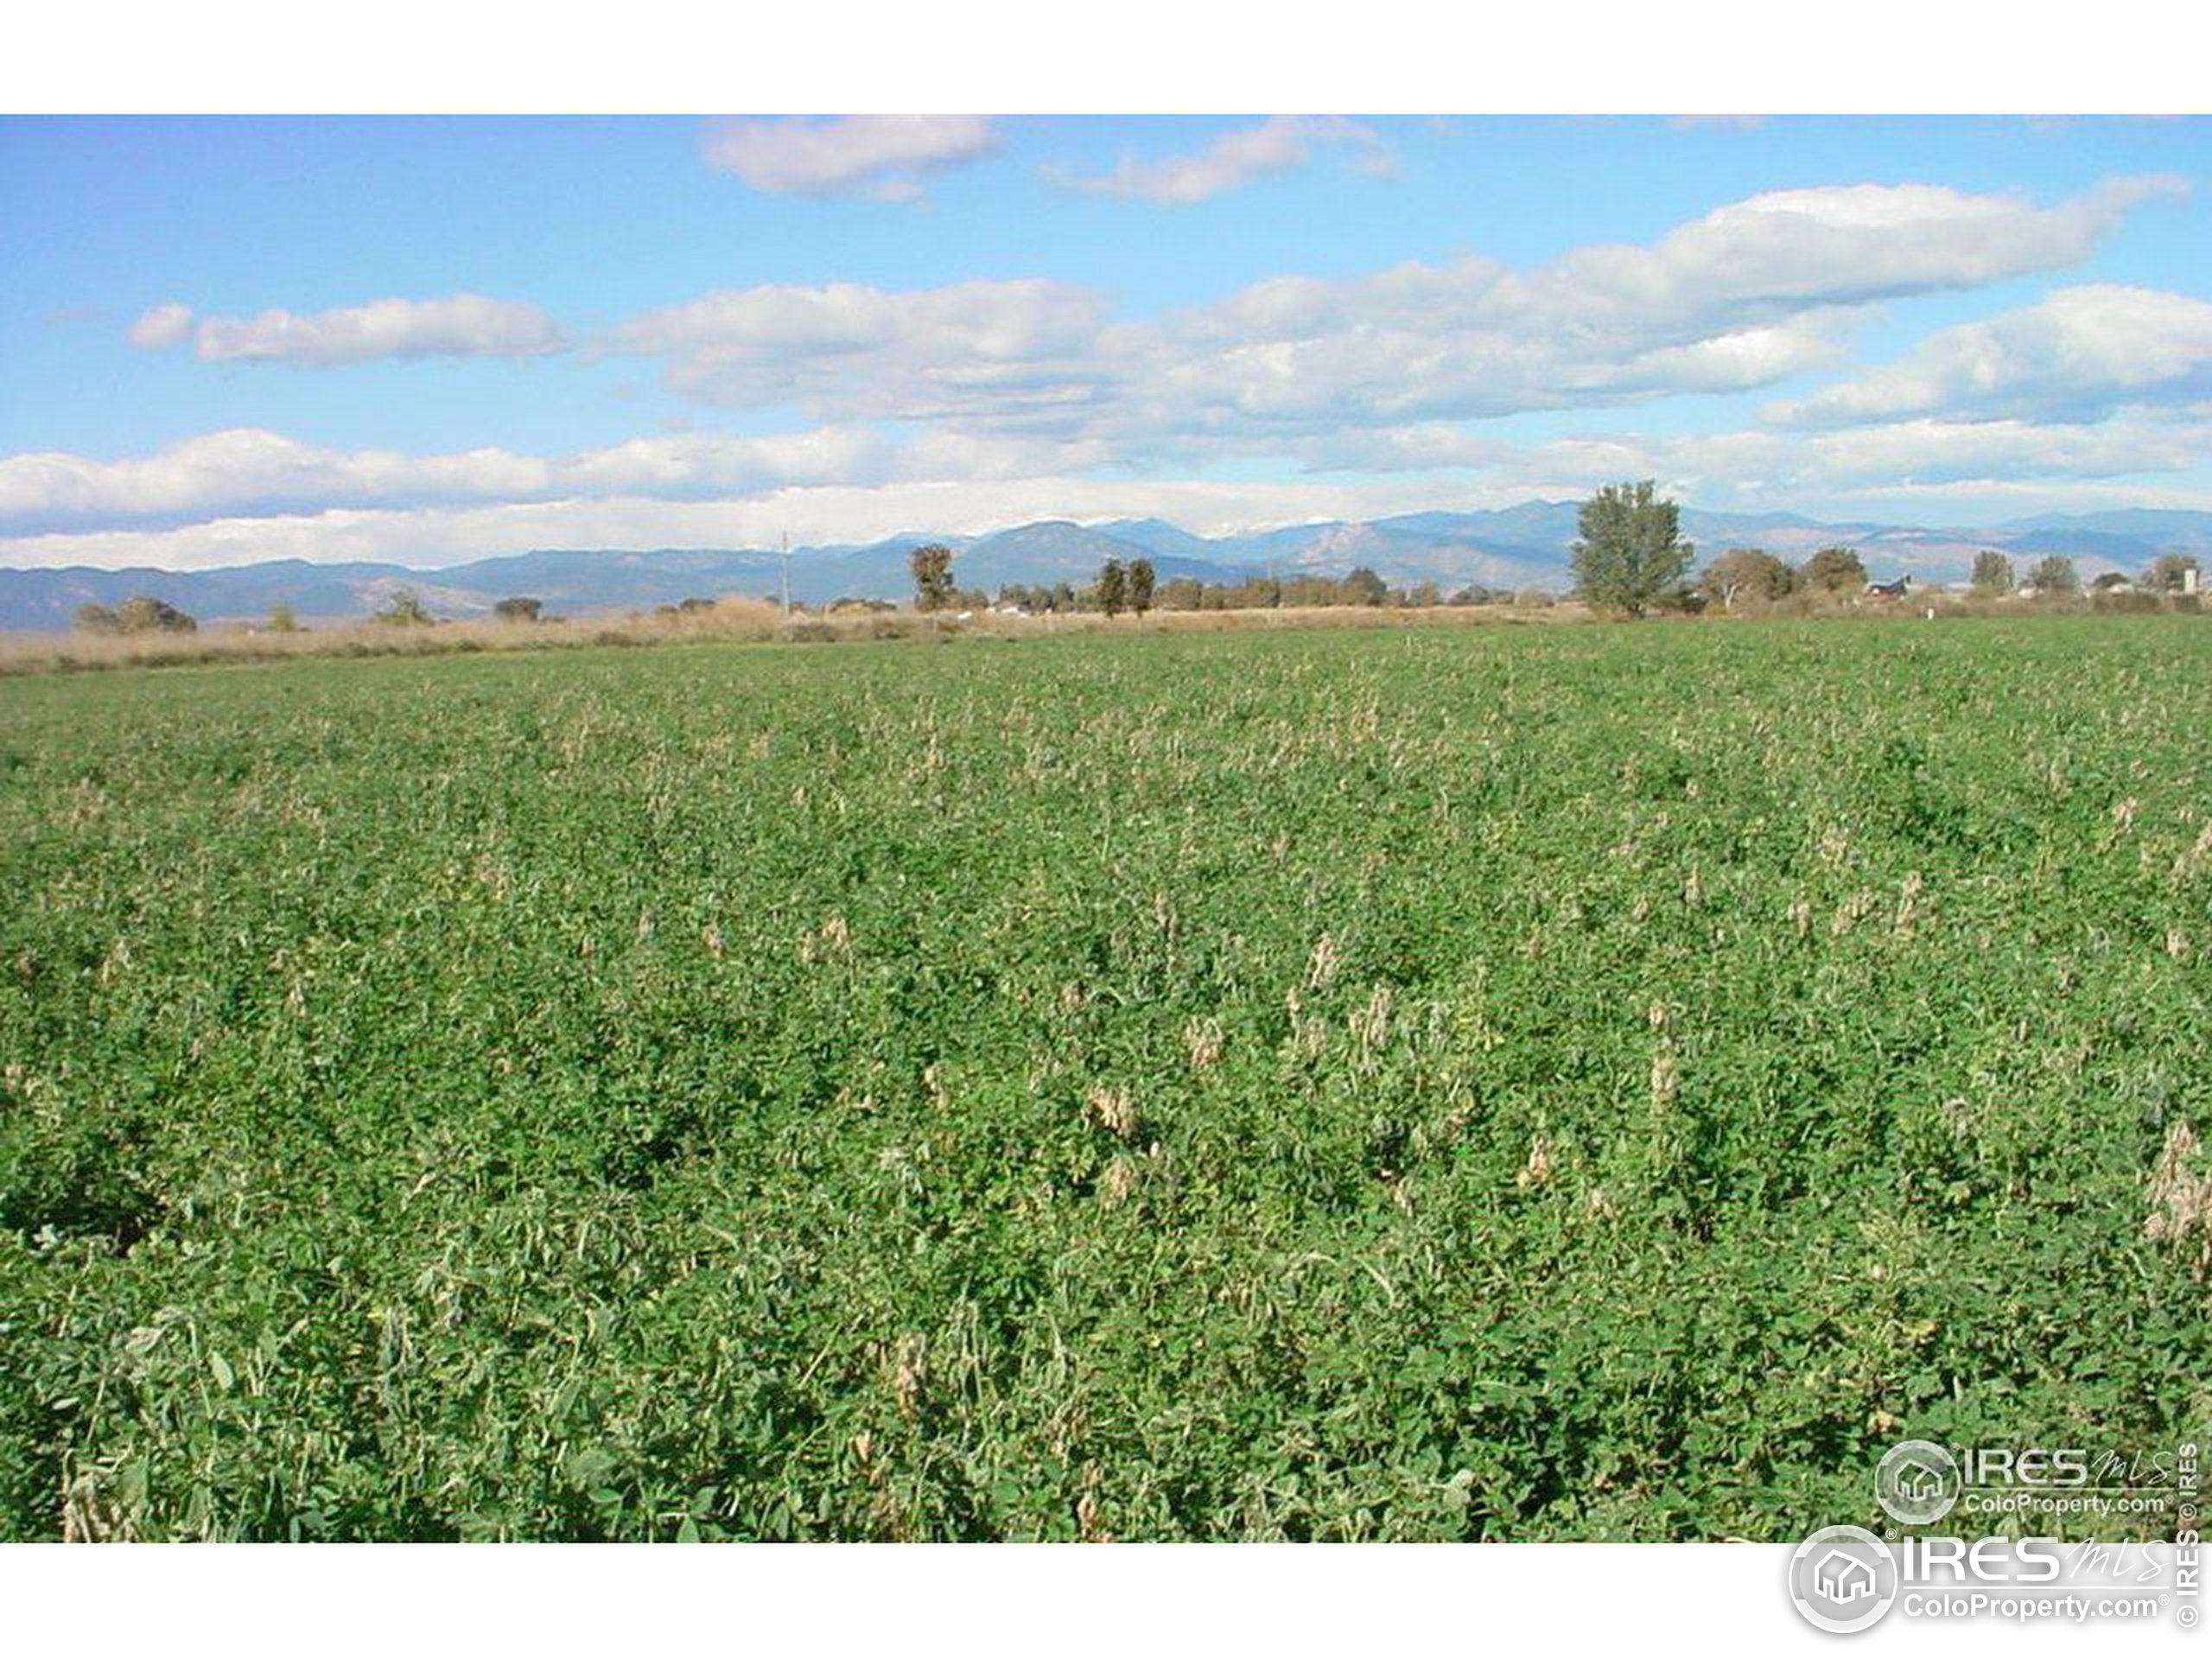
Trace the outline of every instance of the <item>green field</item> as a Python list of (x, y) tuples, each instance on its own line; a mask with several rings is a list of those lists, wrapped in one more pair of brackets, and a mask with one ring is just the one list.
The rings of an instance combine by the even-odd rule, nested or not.
[(1874, 1516), (1868, 1470), (1896, 1438), (2152, 1452), (2212, 1420), (2212, 1182), (2201, 1148), (2158, 1162), (2183, 1122), (2212, 1136), (2212, 626), (2168, 619), (1373, 631), (809, 647), (711, 646), (123, 672), (0, 683), (0, 1534), (19, 1537), (1774, 1538)]

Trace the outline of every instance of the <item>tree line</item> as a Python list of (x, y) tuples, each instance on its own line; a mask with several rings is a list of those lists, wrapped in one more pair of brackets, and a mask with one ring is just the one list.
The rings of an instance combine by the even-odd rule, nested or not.
[[(1574, 596), (1596, 608), (1639, 617), (1656, 610), (1739, 609), (1776, 605), (1798, 596), (1834, 600), (1866, 593), (1871, 579), (1859, 552), (1842, 544), (1820, 549), (1797, 566), (1755, 546), (1727, 549), (1694, 573), (1695, 547), (1681, 534), (1679, 504), (1659, 495), (1653, 480), (1603, 486), (1581, 505), (1570, 558)], [(1158, 583), (1150, 559), (1107, 559), (1092, 583), (1006, 584), (997, 591), (996, 606), (1032, 613), (1222, 610), (1311, 607), (1549, 604), (1552, 595), (1540, 589), (1500, 590), (1473, 583), (1447, 593), (1433, 580), (1394, 588), (1365, 566), (1338, 577), (1306, 574), (1209, 582), (1185, 576)], [(1985, 599), (2018, 594), (2063, 600), (2084, 591), (2075, 564), (2061, 554), (2044, 556), (2020, 575), (2010, 556), (1986, 549), (1973, 562), (1971, 590)], [(950, 548), (929, 543), (909, 557), (918, 609), (981, 611), (995, 603), (984, 591), (957, 587)], [(2164, 553), (2136, 578), (2108, 571), (2089, 586), (2099, 599), (2124, 591), (2152, 599), (2193, 591), (2199, 563), (2192, 556)]]
[(1340, 576), (1304, 573), (1287, 578), (1255, 575), (1231, 582), (1205, 582), (1186, 575), (1160, 581), (1150, 558), (1107, 559), (1089, 584), (1004, 582), (995, 594), (957, 587), (953, 573), (954, 553), (939, 543), (916, 549), (908, 560), (918, 609), (926, 613), (950, 610), (979, 611), (992, 607), (1037, 614), (1089, 613), (1144, 614), (1154, 609), (1176, 612), (1344, 607), (1433, 607), (1503, 603), (1550, 604), (1553, 596), (1535, 589), (1506, 590), (1471, 583), (1448, 592), (1433, 580), (1393, 588), (1370, 568), (1358, 567)]
[[(1866, 592), (1870, 577), (1859, 553), (1841, 544), (1820, 549), (1797, 566), (1756, 546), (1727, 548), (1692, 575), (1696, 550), (1681, 533), (1679, 505), (1645, 480), (1605, 486), (1581, 505), (1570, 557), (1574, 596), (1597, 608), (1639, 617), (1656, 610), (1745, 609), (1779, 605), (1797, 597), (1835, 599)], [(1185, 575), (1160, 582), (1151, 558), (1108, 558), (1090, 583), (1003, 583), (995, 595), (957, 584), (952, 549), (933, 542), (913, 549), (908, 561), (916, 609), (925, 613), (1013, 610), (1032, 614), (1213, 611), (1356, 607), (1548, 606), (1554, 597), (1542, 588), (1502, 589), (1472, 582), (1448, 591), (1433, 580), (1393, 587), (1363, 565), (1342, 575), (1249, 575), (1235, 581), (1206, 582)], [(2066, 600), (2085, 591), (2073, 560), (2053, 553), (2020, 571), (2003, 552), (1984, 549), (1972, 562), (1970, 591), (1983, 599), (2019, 594)], [(196, 631), (196, 619), (156, 596), (135, 594), (116, 607), (87, 602), (74, 613), (75, 629), (92, 634), (129, 635)], [(2101, 574), (2087, 588), (2098, 601), (2130, 595), (2147, 604), (2196, 591), (2201, 567), (2195, 556), (2165, 552), (2133, 579), (2116, 571)], [(414, 591), (403, 588), (391, 591), (369, 620), (393, 626), (427, 626), (436, 620)], [(491, 607), (497, 620), (524, 625), (544, 620), (539, 599), (513, 595)], [(264, 626), (276, 633), (298, 631), (290, 605), (273, 604)], [(712, 600), (696, 599), (658, 608), (670, 615), (711, 607)], [(839, 601), (831, 610), (881, 601)]]
[[(149, 595), (136, 594), (114, 607), (92, 601), (79, 606), (73, 614), (73, 626), (77, 632), (97, 635), (140, 635), (152, 633), (186, 633), (197, 632), (198, 620), (173, 604)], [(375, 624), (402, 627), (434, 626), (438, 620), (413, 590), (403, 587), (391, 590), (367, 620)], [(502, 621), (532, 624), (543, 620), (542, 601), (533, 597), (516, 596), (500, 599), (491, 607), (493, 615)], [(291, 605), (281, 600), (273, 603), (260, 630), (276, 633), (292, 633), (302, 631)], [(686, 605), (710, 605), (712, 601), (686, 601)]]
[[(1657, 495), (1653, 480), (1604, 486), (1582, 505), (1570, 559), (1579, 597), (1599, 607), (1639, 616), (1658, 608), (1691, 609), (1776, 604), (1794, 595), (1840, 596), (1866, 592), (1870, 576), (1858, 551), (1845, 546), (1827, 546), (1794, 567), (1763, 548), (1727, 549), (1690, 578), (1695, 548), (1680, 534), (1679, 505)], [(1977, 553), (1969, 577), (1973, 593), (1986, 599), (2019, 594), (2061, 599), (2079, 595), (2083, 587), (2073, 560), (2054, 554), (2042, 557), (2021, 578), (2012, 558), (1993, 549)], [(2091, 585), (2091, 592), (2103, 595), (2126, 590), (2153, 597), (2194, 592), (2199, 562), (2190, 556), (2162, 554), (2137, 578), (2107, 571)]]

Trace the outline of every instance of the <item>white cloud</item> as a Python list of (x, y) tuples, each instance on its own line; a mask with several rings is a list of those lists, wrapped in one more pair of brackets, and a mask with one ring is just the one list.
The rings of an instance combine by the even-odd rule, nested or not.
[(1480, 499), (1460, 483), (1409, 480), (1358, 486), (1119, 480), (1057, 476), (1035, 479), (901, 482), (870, 486), (793, 486), (734, 500), (671, 501), (633, 498), (407, 509), (339, 510), (272, 518), (224, 518), (173, 528), (0, 537), (0, 565), (40, 569), (79, 563), (109, 568), (143, 564), (187, 570), (292, 556), (319, 563), (384, 559), (429, 569), (537, 547), (768, 546), (785, 532), (799, 544), (874, 539), (924, 526), (944, 533), (975, 533), (1049, 518), (1165, 517), (1203, 534), (1465, 505)]
[(274, 308), (250, 319), (206, 316), (193, 327), (193, 312), (178, 303), (156, 306), (142, 315), (128, 333), (129, 342), (142, 348), (163, 349), (180, 344), (190, 334), (201, 359), (284, 362), (300, 367), (330, 367), (387, 359), (410, 359), (434, 357), (527, 358), (559, 351), (567, 343), (560, 329), (544, 312), (532, 304), (465, 293), (435, 300), (391, 298), (304, 315)]
[(2036, 305), (1942, 330), (1899, 359), (1772, 412), (1778, 420), (1811, 424), (1838, 424), (1933, 413), (2081, 419), (2100, 416), (2127, 404), (2186, 404), (2212, 398), (2212, 303), (2176, 294), (2126, 286), (2100, 284), (2060, 289)]
[(126, 335), (129, 343), (142, 349), (166, 350), (181, 344), (190, 336), (194, 312), (188, 307), (171, 302), (149, 308), (135, 321)]
[(495, 448), (420, 457), (379, 450), (340, 451), (311, 446), (264, 429), (232, 429), (198, 436), (146, 457), (102, 462), (66, 454), (29, 454), (0, 459), (0, 531), (19, 532), (80, 526), (171, 523), (193, 518), (273, 515), (311, 509), (431, 505), (631, 494), (675, 498), (723, 496), (796, 481), (866, 480), (891, 476), (896, 453), (884, 439), (862, 430), (820, 431), (756, 437), (688, 434), (645, 438), (568, 457), (534, 457)]
[(918, 480), (1001, 480), (1054, 476), (1065, 477), (1105, 467), (1117, 458), (1111, 446), (1100, 440), (989, 436), (940, 429), (922, 429), (901, 448), (898, 468), (900, 477)]
[(920, 194), (919, 178), (984, 157), (998, 148), (998, 139), (987, 118), (955, 115), (843, 116), (819, 120), (798, 118), (743, 118), (716, 123), (708, 132), (702, 147), (708, 162), (760, 190), (820, 195), (861, 193), (885, 200), (912, 200)]
[(259, 430), (214, 433), (142, 459), (107, 463), (52, 454), (0, 459), (0, 564), (151, 563), (185, 568), (287, 556), (444, 563), (537, 547), (755, 544), (785, 531), (802, 540), (851, 541), (917, 528), (966, 532), (1049, 517), (1161, 516), (1202, 531), (1572, 495), (1615, 478), (1650, 476), (1697, 505), (1755, 507), (1882, 499), (2016, 499), (2023, 507), (2130, 497), (2205, 506), (2203, 493), (2145, 491), (2139, 483), (2097, 495), (2098, 481), (2196, 472), (2212, 443), (2212, 410), (2190, 419), (2039, 427), (2029, 423), (1916, 421), (1828, 431), (1745, 430), (1665, 437), (1592, 433), (1522, 446), (1446, 424), (1414, 424), (1292, 446), (1310, 465), (1366, 473), (1346, 481), (1259, 482), (1100, 476), (1105, 446), (924, 432), (905, 444), (868, 429), (827, 429), (752, 438), (701, 433), (652, 436), (566, 457), (539, 457), (493, 449), (431, 456), (321, 449)]
[(899, 293), (845, 283), (818, 288), (773, 286), (720, 291), (632, 319), (614, 330), (607, 345), (616, 352), (666, 359), (671, 386), (708, 401), (743, 407), (791, 404), (848, 418), (887, 416), (924, 420), (969, 410), (1001, 424), (1092, 404), (1112, 376), (1098, 358), (1112, 332), (1103, 297), (1077, 285), (1033, 279), (969, 283)]
[(2212, 418), (2177, 422), (2141, 420), (2044, 426), (2024, 422), (1953, 422), (1919, 420), (1813, 433), (1757, 429), (1662, 437), (1580, 434), (1497, 457), (1491, 479), (1530, 489), (1571, 493), (1612, 479), (1649, 476), (1700, 505), (1753, 504), (1770, 505), (1972, 487), (1999, 488), (2050, 480), (2082, 481), (2190, 472), (2212, 451)]
[(1386, 473), (1491, 467), (1510, 460), (1518, 453), (1511, 443), (1446, 423), (1415, 423), (1399, 426), (1356, 429), (1290, 440), (1285, 451), (1313, 472)]
[(495, 450), (417, 459), (381, 451), (338, 452), (312, 448), (272, 432), (242, 429), (206, 434), (143, 458), (104, 462), (62, 453), (24, 454), (0, 459), (0, 527), (18, 533), (27, 529), (168, 521), (240, 512), (404, 499), (462, 499), (537, 493), (546, 486), (543, 464)]
[(1351, 168), (1370, 176), (1388, 177), (1395, 171), (1395, 160), (1388, 144), (1371, 128), (1338, 116), (1271, 116), (1255, 125), (1225, 132), (1198, 153), (1145, 162), (1125, 154), (1111, 174), (1071, 180), (1079, 189), (1173, 206), (1193, 205), (1244, 187), (1262, 176), (1305, 166), (1318, 149), (1327, 148), (1346, 151)]
[(1351, 279), (1278, 276), (1185, 313), (1144, 321), (1117, 319), (1100, 293), (1042, 281), (976, 283), (902, 293), (853, 285), (726, 290), (638, 318), (613, 331), (609, 349), (663, 359), (673, 389), (734, 407), (798, 406), (819, 422), (890, 417), (957, 423), (969, 429), (1108, 439), (1138, 460), (1204, 444), (1232, 452), (1319, 432), (1761, 387), (1840, 362), (1865, 306), (1893, 296), (1965, 289), (2079, 260), (2132, 205), (2177, 188), (2171, 180), (2122, 179), (2051, 207), (1926, 185), (1857, 186), (1771, 193), (1718, 209), (1646, 245), (1583, 247), (1548, 265), (1519, 270), (1482, 257), (1406, 264)]
[[(723, 289), (629, 319), (596, 341), (596, 350), (660, 359), (672, 390), (730, 408), (797, 410), (822, 425), (888, 419), (946, 424), (969, 435), (1112, 442), (1135, 461), (1205, 449), (1236, 454), (1324, 433), (1769, 386), (1840, 362), (1866, 305), (1891, 296), (1964, 289), (2079, 260), (2132, 205), (2180, 188), (2170, 178), (2118, 179), (2054, 207), (1926, 185), (1863, 185), (1768, 193), (1719, 208), (1644, 245), (1583, 246), (1546, 265), (1519, 270), (1475, 256), (1334, 279), (1282, 276), (1165, 318), (1123, 319), (1097, 289), (1046, 279), (976, 281), (902, 293), (850, 283)], [(196, 318), (181, 304), (156, 307), (137, 320), (130, 338), (150, 349), (192, 336), (201, 358), (321, 365), (430, 355), (525, 357), (558, 350), (567, 342), (536, 306), (465, 294), (442, 300), (391, 299), (308, 315), (273, 309), (251, 319)], [(879, 178), (889, 156), (922, 153), (859, 121), (743, 124), (727, 137), (779, 179)], [(1298, 117), (1235, 160), (1241, 167), (1315, 143), (1312, 121)]]
[[(1779, 410), (1778, 426), (1664, 438), (1593, 432), (1520, 447), (1468, 423), (1525, 411), (1619, 408), (1652, 398), (1770, 387), (1841, 360), (1871, 304), (1897, 296), (1963, 289), (2078, 261), (2133, 205), (2177, 188), (2158, 178), (2118, 181), (2053, 207), (1917, 184), (1779, 191), (1721, 207), (1642, 245), (1584, 247), (1544, 265), (1518, 269), (1474, 256), (1338, 278), (1278, 276), (1178, 313), (1132, 318), (1094, 288), (1045, 280), (974, 281), (903, 293), (856, 284), (726, 289), (629, 319), (593, 346), (658, 363), (671, 388), (706, 403), (804, 416), (810, 429), (747, 437), (702, 432), (646, 437), (573, 455), (531, 455), (491, 448), (436, 456), (327, 449), (263, 430), (222, 431), (120, 461), (49, 453), (0, 458), (0, 563), (219, 563), (280, 556), (457, 560), (532, 545), (724, 543), (779, 531), (842, 541), (919, 525), (959, 531), (1040, 517), (1158, 513), (1201, 528), (1572, 493), (1603, 479), (1651, 475), (1702, 505), (1780, 505), (1881, 499), (2061, 500), (2116, 480), (2185, 474), (2201, 486), (2212, 420), (2212, 304), (2109, 285), (2062, 289), (2038, 305), (1939, 333), (1903, 359)], [(316, 364), (437, 352), (533, 353), (562, 343), (543, 312), (463, 296), (239, 321), (156, 306), (132, 327), (136, 344)], [(1222, 461), (1303, 467), (1297, 483), (1198, 482)], [(1346, 485), (1313, 474), (1370, 474)]]
[(567, 456), (536, 456), (496, 448), (418, 457), (385, 450), (340, 451), (309, 445), (271, 431), (245, 429), (205, 434), (148, 456), (105, 462), (59, 452), (0, 457), (0, 535), (32, 536), (115, 528), (162, 528), (196, 519), (273, 518), (326, 511), (601, 499), (727, 500), (798, 484), (868, 486), (900, 480), (1006, 480), (1082, 470), (1107, 458), (1102, 446), (1017, 439), (973, 439), (927, 432), (903, 445), (866, 428), (835, 428), (753, 437), (698, 431), (645, 437)]
[(1819, 434), (1809, 441), (1808, 482), (1856, 487), (1929, 485), (2054, 478), (2095, 479), (2188, 471), (2212, 454), (2212, 421), (2170, 422), (2139, 420), (2040, 425), (2025, 421), (1955, 422), (1921, 419)]
[(643, 496), (677, 499), (722, 498), (795, 482), (863, 482), (890, 478), (897, 467), (897, 450), (878, 434), (858, 429), (823, 429), (785, 435), (740, 437), (712, 433), (686, 433), (635, 439), (551, 463), (548, 493), (582, 497)]
[(2046, 209), (2011, 196), (1978, 195), (1923, 184), (1838, 186), (1770, 192), (1723, 207), (1675, 228), (1650, 245), (1587, 245), (1526, 276), (1507, 272), (1481, 297), (1481, 315), (1599, 328), (1655, 321), (1701, 331), (1715, 324), (1741, 328), (1817, 307), (1853, 306), (1913, 295), (1967, 289), (2079, 262), (2139, 202), (2185, 191), (2185, 181), (2157, 175), (2117, 179)]
[[(1659, 453), (1634, 442), (1592, 440), (1532, 455), (1526, 465), (1472, 486), (1461, 478), (1395, 476), (1344, 484), (1114, 480), (1058, 475), (1014, 480), (788, 486), (734, 500), (658, 500), (635, 497), (409, 508), (346, 509), (265, 518), (226, 518), (173, 528), (0, 537), (0, 566), (201, 569), (290, 557), (315, 562), (385, 561), (431, 569), (532, 548), (768, 547), (786, 531), (798, 545), (871, 540), (918, 530), (973, 534), (1045, 518), (1160, 518), (1206, 535), (1330, 519), (1366, 519), (1395, 513), (1505, 505), (1572, 495), (1601, 481), (1652, 475), (1684, 490)], [(2118, 505), (2208, 508), (2205, 492), (2082, 479), (1914, 481), (1859, 493), (1858, 498), (1945, 512), (1960, 505), (2020, 512)], [(1749, 433), (1707, 442), (1703, 461), (1715, 465), (1732, 449), (1747, 468), (1774, 435)], [(1774, 506), (1755, 493), (1691, 494), (1699, 505)], [(1753, 474), (1725, 472), (1731, 485)]]

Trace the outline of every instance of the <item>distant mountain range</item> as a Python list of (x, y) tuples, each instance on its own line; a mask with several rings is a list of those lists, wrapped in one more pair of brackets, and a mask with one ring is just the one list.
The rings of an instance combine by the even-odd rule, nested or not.
[[(794, 548), (789, 560), (792, 598), (816, 605), (842, 596), (899, 598), (910, 591), (906, 555), (923, 541), (941, 541), (956, 550), (955, 576), (962, 587), (995, 592), (1002, 583), (1089, 582), (1106, 558), (1150, 557), (1160, 577), (1234, 582), (1255, 575), (1338, 574), (1366, 565), (1395, 586), (1433, 580), (1441, 587), (1564, 587), (1578, 509), (1573, 502), (1537, 502), (1493, 511), (1418, 513), (1363, 522), (1326, 522), (1219, 537), (1200, 537), (1155, 518), (1086, 524), (1052, 520), (969, 537), (917, 531), (865, 544)], [(774, 550), (539, 550), (429, 570), (383, 563), (316, 564), (291, 559), (188, 572), (78, 567), (0, 570), (0, 629), (64, 629), (79, 606), (149, 594), (204, 620), (257, 618), (282, 601), (303, 620), (360, 617), (399, 589), (411, 588), (439, 615), (480, 615), (503, 596), (533, 595), (551, 613), (575, 613), (652, 607), (694, 596), (777, 594), (782, 560)], [(2133, 575), (2163, 551), (2212, 555), (2212, 512), (2140, 509), (2035, 518), (1972, 531), (1866, 523), (1825, 523), (1791, 514), (1729, 514), (1684, 508), (1682, 527), (1703, 559), (1732, 546), (1759, 546), (1794, 561), (1830, 543), (1858, 548), (1873, 575), (1961, 581), (1976, 550), (1996, 547), (2021, 563), (2056, 553), (2074, 559), (2085, 582), (2113, 569)]]

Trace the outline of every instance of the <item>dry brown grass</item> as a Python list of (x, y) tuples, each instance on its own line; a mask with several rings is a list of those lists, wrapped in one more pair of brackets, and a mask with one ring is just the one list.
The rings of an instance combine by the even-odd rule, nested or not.
[(2128, 589), (2112, 594), (2024, 595), (2018, 594), (1990, 594), (1926, 587), (1894, 600), (1853, 592), (1798, 591), (1771, 601), (1743, 600), (1732, 608), (1713, 603), (1700, 613), (1701, 620), (1732, 621), (1779, 619), (1880, 620), (1924, 618), (1931, 609), (1937, 619), (2201, 613), (2196, 595), (2152, 595)]
[[(909, 609), (800, 613), (786, 619), (772, 601), (728, 597), (692, 611), (613, 613), (532, 623), (480, 619), (407, 627), (365, 620), (278, 632), (247, 623), (217, 623), (194, 632), (122, 636), (0, 631), (0, 676), (123, 668), (280, 661), (305, 657), (405, 656), (709, 641), (804, 644), (907, 639), (931, 642), (963, 637), (1017, 639), (1105, 630), (1178, 633), (1270, 629), (1550, 626), (1604, 619), (1573, 599), (1542, 606), (1352, 607), (1154, 612), (1111, 619), (1095, 613), (1018, 616), (992, 613), (925, 615)], [(1793, 595), (1778, 602), (1709, 609), (1698, 617), (1658, 613), (1652, 621), (1726, 621), (1784, 618), (1884, 620), (1919, 617), (1932, 607), (1939, 618), (2024, 614), (2087, 614), (2106, 609), (2084, 598), (2039, 601), (1933, 593), (1899, 601), (1867, 601), (1857, 595)], [(2150, 602), (2150, 610), (2194, 611), (2192, 597)]]
[(1140, 1117), (1130, 1090), (1126, 1085), (1115, 1087), (1095, 1084), (1086, 1091), (1084, 1116), (1100, 1128), (1125, 1142), (1135, 1139)]
[(631, 613), (529, 623), (484, 619), (411, 627), (364, 621), (280, 632), (242, 624), (207, 626), (196, 632), (118, 636), (52, 632), (0, 632), (0, 676), (228, 663), (262, 663), (315, 657), (423, 656), (479, 652), (647, 645), (678, 642), (836, 643), (889, 639), (1021, 639), (1093, 632), (1206, 632), (1256, 628), (1413, 627), (1464, 626), (1542, 626), (1586, 620), (1589, 613), (1569, 602), (1533, 611), (1505, 607), (1357, 607), (1154, 613), (1109, 619), (1097, 613), (1021, 616), (978, 613), (966, 619), (904, 610), (802, 613), (786, 619), (772, 602), (728, 598), (683, 613)]
[(2197, 1139), (2187, 1122), (2177, 1122), (2171, 1128), (2147, 1185), (2151, 1211), (2143, 1230), (2145, 1237), (2193, 1255), (2195, 1271), (2201, 1276), (2212, 1270), (2212, 1167), (2200, 1157)]

